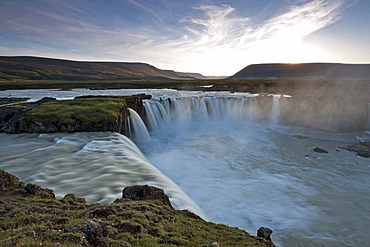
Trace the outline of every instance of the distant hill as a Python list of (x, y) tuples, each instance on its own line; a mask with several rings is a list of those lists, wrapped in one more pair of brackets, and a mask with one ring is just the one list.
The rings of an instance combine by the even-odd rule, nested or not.
[(86, 62), (57, 59), (34, 57), (22, 56), (14, 57), (0, 56), (0, 80), (77, 80), (159, 80), (168, 79), (183, 80), (206, 79), (201, 74), (176, 72), (171, 70), (162, 70), (148, 64), (144, 63), (112, 62)]
[(299, 78), (304, 79), (353, 79), (370, 79), (370, 64), (350, 64), (328, 63), (314, 63), (292, 64), (281, 64), (278, 63), (274, 64), (261, 64), (249, 65), (228, 79), (295, 79)]

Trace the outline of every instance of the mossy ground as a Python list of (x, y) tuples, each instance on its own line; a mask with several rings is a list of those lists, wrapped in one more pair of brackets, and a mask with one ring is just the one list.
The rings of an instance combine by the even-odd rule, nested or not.
[[(254, 237), (239, 229), (217, 224), (210, 223), (205, 221), (191, 212), (175, 210), (155, 200), (145, 200), (141, 201), (123, 200), (108, 205), (98, 204), (86, 204), (84, 199), (76, 197), (72, 194), (68, 194), (62, 200), (41, 198), (37, 196), (28, 196), (20, 195), (0, 198), (0, 237), (2, 246), (116, 246), (212, 246), (215, 241), (221, 246), (269, 246), (269, 242), (263, 239)], [(96, 226), (95, 232), (89, 235), (85, 228), (92, 225)]]
[(119, 119), (122, 111), (126, 106), (126, 102), (124, 97), (106, 97), (102, 98), (79, 98), (72, 100), (66, 100), (47, 102), (31, 109), (28, 113), (26, 117), (27, 118), (37, 122), (48, 123), (56, 123), (72, 125), (77, 122), (83, 124), (92, 126), (101, 127), (110, 122), (113, 124)]

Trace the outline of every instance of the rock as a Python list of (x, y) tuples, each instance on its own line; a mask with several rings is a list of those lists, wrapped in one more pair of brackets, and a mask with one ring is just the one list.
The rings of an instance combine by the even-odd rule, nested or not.
[(308, 137), (307, 136), (299, 135), (295, 135), (292, 137), (295, 137), (299, 139), (307, 139)]
[(24, 185), (22, 182), (21, 183), (17, 177), (2, 170), (0, 170), (0, 196), (13, 192), (24, 187)]
[(172, 208), (172, 206), (168, 197), (164, 192), (163, 190), (152, 186), (146, 185), (142, 186), (130, 186), (123, 189), (122, 194), (122, 198), (124, 199), (139, 200), (158, 200), (164, 204)]
[(137, 96), (141, 99), (151, 99), (152, 97), (152, 95), (148, 95), (144, 93), (139, 93), (141, 94), (131, 95), (133, 96)]
[(273, 232), (270, 228), (264, 227), (260, 227), (257, 231), (257, 237), (260, 237), (265, 239), (271, 242), (272, 244), (271, 235)]
[(328, 151), (325, 151), (327, 150), (321, 148), (315, 147), (313, 150), (314, 152), (319, 153), (328, 153)]
[(106, 242), (105, 242), (103, 233), (103, 229), (100, 224), (99, 224), (92, 220), (85, 222), (81, 230), (85, 235), (86, 236), (86, 240), (93, 246), (107, 246)]
[(345, 149), (349, 151), (356, 152), (358, 156), (360, 156), (366, 158), (370, 158), (370, 141), (366, 141), (368, 142), (361, 142), (357, 144), (351, 145), (345, 148)]
[(45, 189), (38, 185), (28, 183), (24, 188), (30, 196), (31, 195), (37, 195), (43, 198), (55, 199), (55, 196), (52, 190), (50, 189)]

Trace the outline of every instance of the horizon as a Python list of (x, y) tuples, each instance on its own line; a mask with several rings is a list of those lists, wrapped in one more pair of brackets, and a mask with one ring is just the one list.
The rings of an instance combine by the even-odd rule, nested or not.
[(307, 1), (289, 0), (261, 1), (257, 3), (234, 1), (230, 1), (226, 4), (219, 0), (211, 1), (158, 1), (156, 4), (139, 0), (127, 0), (119, 2), (107, 1), (103, 3), (96, 1), (71, 1), (55, 2), (51, 0), (38, 0), (30, 2), (21, 0), (16, 2), (0, 2), (0, 56), (29, 56), (91, 62), (117, 62), (146, 63), (163, 70), (171, 70), (188, 73), (199, 73), (205, 76), (231, 76), (247, 66), (253, 64), (283, 63), (288, 64), (315, 63), (369, 64), (370, 51), (367, 46), (370, 39), (370, 26), (367, 14), (370, 4), (364, 0), (315, 0)]

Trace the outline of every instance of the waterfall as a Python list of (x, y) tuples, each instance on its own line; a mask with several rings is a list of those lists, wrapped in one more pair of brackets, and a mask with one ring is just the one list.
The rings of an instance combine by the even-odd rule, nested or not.
[(280, 115), (281, 111), (280, 102), (281, 95), (272, 95), (273, 99), (273, 102), (271, 116), (271, 122), (276, 124), (279, 123)]
[(176, 97), (171, 97), (155, 99), (145, 100), (144, 105), (146, 112), (146, 119), (149, 130), (155, 130), (160, 124), (176, 124), (180, 127), (185, 126), (192, 121), (195, 122), (215, 122), (215, 121), (227, 123), (231, 121), (238, 122), (248, 122), (256, 120), (268, 120), (275, 124), (279, 123), (281, 110), (279, 99), (286, 96), (278, 95), (268, 95), (269, 97), (257, 97), (260, 95), (249, 95), (216, 96), (214, 95), (196, 96)]
[(129, 118), (129, 132), (130, 138), (131, 138), (137, 142), (142, 143), (143, 143), (147, 142), (151, 140), (149, 133), (144, 123), (140, 117), (133, 109), (129, 108), (130, 117)]

